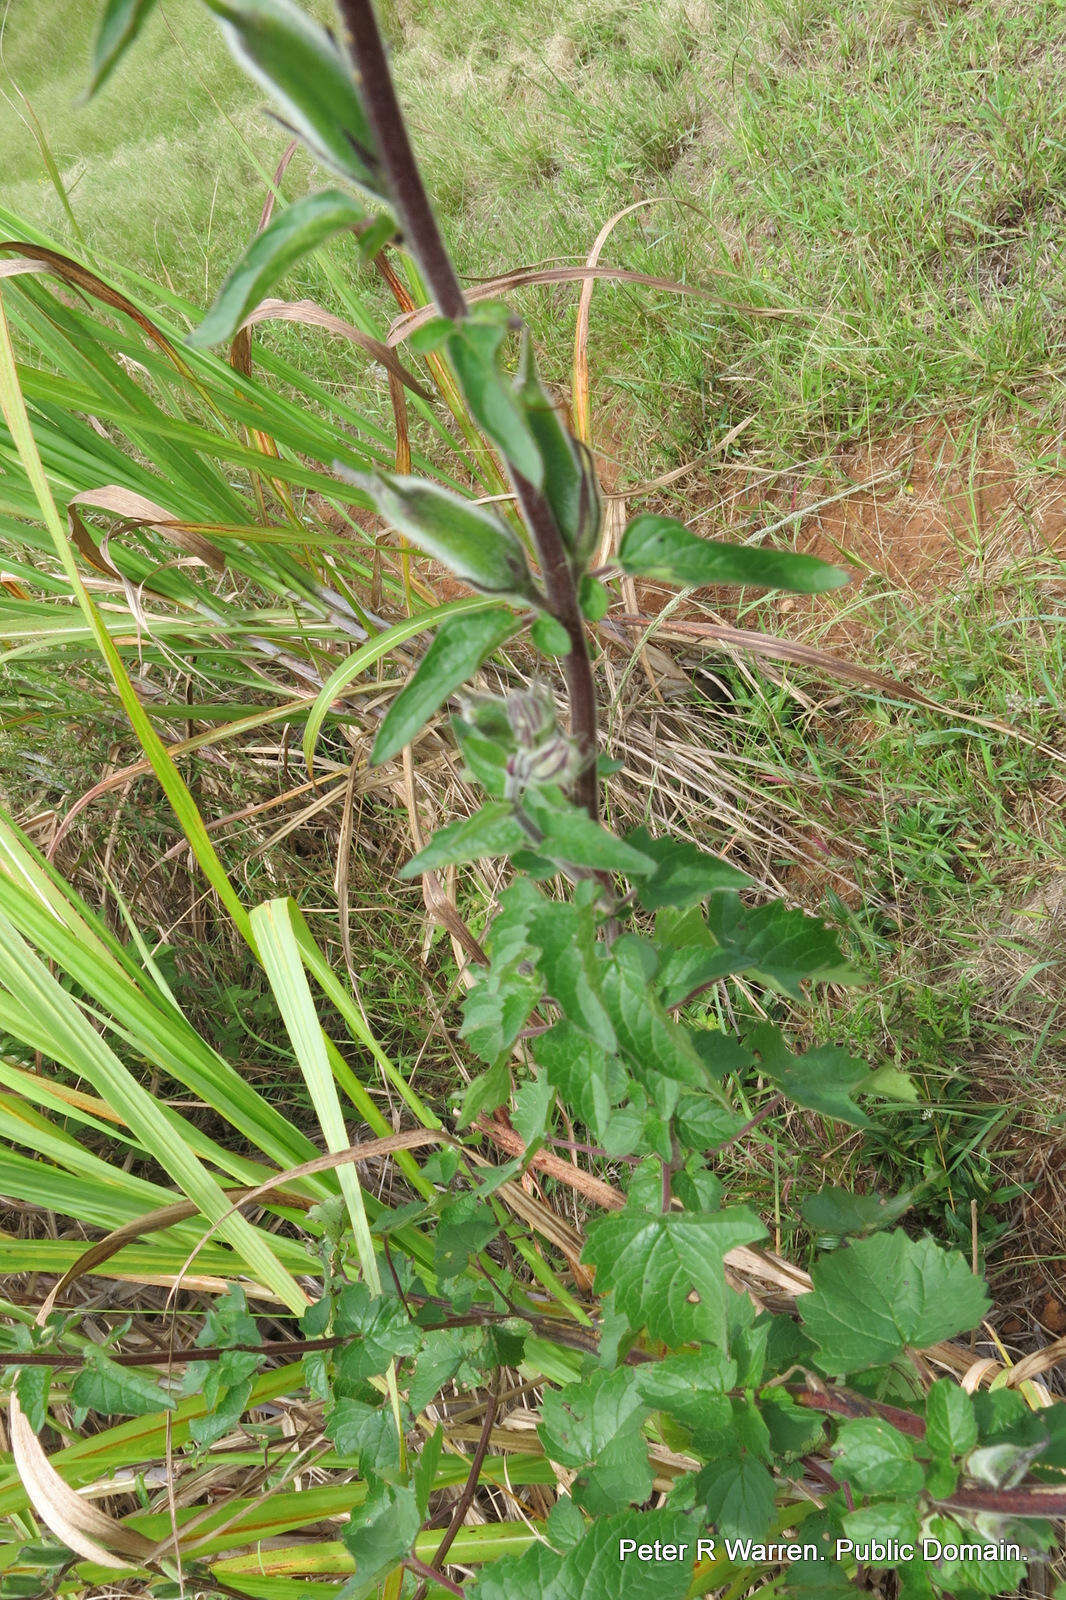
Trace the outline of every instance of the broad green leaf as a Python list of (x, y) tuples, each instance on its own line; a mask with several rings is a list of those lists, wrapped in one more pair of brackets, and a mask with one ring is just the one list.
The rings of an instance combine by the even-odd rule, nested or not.
[(453, 1278), (466, 1271), (471, 1256), (476, 1254), (499, 1232), (499, 1224), (492, 1209), (473, 1195), (465, 1194), (441, 1209), (439, 1226), (434, 1242), (434, 1272), (442, 1279)]
[(619, 562), (626, 572), (683, 587), (738, 584), (813, 594), (838, 587), (851, 581), (844, 571), (812, 557), (779, 550), (732, 544), (701, 538), (675, 519), (646, 513), (632, 520), (626, 529), (619, 550)]
[(334, 1316), (334, 1331), (351, 1341), (341, 1347), (336, 1357), (338, 1378), (345, 1385), (356, 1385), (368, 1378), (386, 1372), (392, 1360), (412, 1355), (418, 1350), (421, 1340), (421, 1331), (411, 1320), (398, 1299), (389, 1295), (373, 1295), (365, 1283), (361, 1282), (346, 1287), (337, 1299)]
[(382, 722), (373, 747), (371, 763), (379, 764), (389, 759), (410, 742), (448, 697), (472, 676), (484, 659), (509, 637), (517, 625), (512, 613), (503, 607), (492, 607), (473, 614), (463, 614), (445, 619), (412, 677), (392, 702)]
[(950, 1458), (966, 1455), (977, 1443), (978, 1436), (973, 1400), (956, 1381), (945, 1378), (937, 1380), (931, 1385), (926, 1398), (926, 1442), (935, 1455)]
[(528, 837), (515, 817), (513, 807), (505, 801), (490, 801), (470, 816), (439, 829), (428, 844), (404, 865), (400, 873), (401, 878), (410, 878), (443, 865), (459, 864), (510, 854), (528, 842)]
[(693, 1044), (689, 1031), (670, 1017), (648, 983), (638, 946), (624, 937), (615, 942), (603, 986), (603, 998), (621, 1049), (627, 1057), (633, 1071), (653, 1094), (664, 1078), (694, 1088), (704, 1089), (722, 1101), (721, 1091), (711, 1084), (703, 1060)]
[(907, 1190), (892, 1198), (875, 1193), (860, 1195), (843, 1188), (828, 1186), (800, 1202), (800, 1213), (809, 1227), (818, 1234), (841, 1238), (866, 1234), (891, 1225), (914, 1204), (916, 1190)]
[(890, 1540), (900, 1544), (908, 1543), (916, 1546), (919, 1541), (918, 1502), (900, 1503), (885, 1500), (873, 1505), (864, 1506), (845, 1515), (842, 1520), (845, 1535), (856, 1544), (875, 1541), (884, 1545)]
[(614, 1050), (616, 1043), (615, 1033), (602, 997), (605, 963), (601, 960), (597, 943), (595, 914), (591, 905), (552, 902), (537, 894), (526, 921), (526, 932), (529, 944), (536, 952), (536, 964), (549, 995), (558, 1003), (564, 1015), (603, 1049)]
[(870, 1120), (855, 1103), (851, 1096), (855, 1090), (866, 1086), (870, 1076), (869, 1067), (837, 1046), (820, 1046), (797, 1056), (789, 1050), (779, 1029), (768, 1023), (754, 1028), (745, 1038), (757, 1058), (760, 1070), (784, 1091), (795, 1103), (854, 1126), (870, 1126)]
[(581, 1259), (597, 1268), (597, 1292), (613, 1291), (616, 1305), (636, 1328), (646, 1327), (651, 1338), (661, 1338), (672, 1346), (699, 1340), (726, 1345), (726, 1293), (723, 1260), (730, 1248), (762, 1238), (766, 1231), (757, 1217), (743, 1207), (715, 1213), (619, 1214), (594, 1219), (587, 1227), (588, 1240)]
[(568, 655), (571, 650), (570, 637), (565, 627), (554, 617), (547, 613), (542, 613), (534, 621), (530, 630), (531, 641), (539, 652), (549, 658), (558, 658)]
[(308, 714), (305, 726), (302, 747), (309, 774), (313, 777), (313, 756), (319, 733), (332, 705), (349, 683), (393, 650), (432, 626), (435, 621), (441, 624), (453, 617), (475, 614), (486, 609), (486, 601), (479, 599), (464, 599), (408, 618), (384, 630), (354, 651), (329, 675)]
[(366, 220), (365, 205), (340, 191), (332, 190), (310, 193), (280, 210), (262, 232), (256, 235), (237, 264), (231, 270), (206, 316), (186, 341), (195, 348), (205, 349), (232, 338), (247, 316), (265, 299), (288, 270), (332, 235)]
[(15, 1391), (19, 1404), (24, 1412), (31, 1427), (39, 1434), (43, 1431), (48, 1421), (48, 1401), (53, 1375), (48, 1366), (23, 1366), (17, 1370), (15, 1381)]
[(473, 588), (485, 594), (509, 598), (517, 604), (543, 604), (532, 575), (521, 543), (513, 531), (492, 511), (459, 494), (424, 479), (377, 472), (372, 476), (345, 472), (345, 476), (370, 495), (379, 512), (391, 526)]
[(647, 911), (667, 906), (684, 909), (695, 905), (711, 894), (745, 888), (752, 882), (748, 875), (683, 839), (654, 838), (642, 827), (627, 833), (626, 842), (655, 862), (654, 871), (639, 885), (638, 898)]
[(918, 1494), (924, 1480), (923, 1468), (916, 1462), (910, 1440), (880, 1418), (870, 1417), (845, 1422), (838, 1430), (834, 1451), (836, 1458), (834, 1476), (849, 1483), (858, 1494), (890, 1494), (908, 1497)]
[(651, 1494), (654, 1478), (641, 1426), (648, 1409), (642, 1399), (634, 1369), (623, 1368), (610, 1372), (595, 1372), (591, 1378), (560, 1390), (547, 1390), (542, 1403), (539, 1434), (549, 1459), (580, 1472), (571, 1489), (574, 1501), (592, 1516), (604, 1516), (633, 1503), (642, 1503)]
[(988, 1310), (989, 1300), (985, 1288), (958, 1253), (943, 1250), (928, 1238), (913, 1240), (900, 1230), (852, 1243), (818, 1260), (811, 1272), (815, 1289), (797, 1302), (806, 1330), (819, 1347), (819, 1365), (835, 1376), (892, 1362), (907, 1347), (923, 1348), (975, 1327)]
[(478, 975), (463, 1001), (463, 1021), (460, 1033), (477, 1056), (488, 1064), (492, 1064), (514, 1044), (542, 995), (543, 985), (539, 978), (520, 970), (524, 962), (519, 958), (506, 966), (495, 962), (489, 970)]
[(729, 1428), (732, 1415), (728, 1392), (737, 1382), (736, 1364), (719, 1349), (706, 1348), (670, 1355), (639, 1370), (639, 1388), (649, 1406), (668, 1415), (686, 1428), (698, 1448), (703, 1448), (703, 1441), (716, 1440)]
[(715, 1527), (723, 1538), (763, 1540), (768, 1530), (773, 1512), (775, 1494), (773, 1477), (761, 1462), (749, 1455), (736, 1455), (715, 1460), (701, 1471), (696, 1480), (696, 1488), (704, 1507), (707, 1522)]
[(97, 26), (93, 49), (90, 95), (95, 94), (107, 80), (127, 49), (137, 36), (158, 0), (106, 0)]
[(350, 1593), (364, 1593), (412, 1551), (422, 1521), (414, 1491), (407, 1487), (393, 1487), (384, 1483), (374, 1483), (365, 1499), (341, 1530), (341, 1537), (355, 1564), (355, 1581), (344, 1588)]
[(339, 175), (379, 200), (387, 197), (373, 138), (351, 66), (332, 36), (290, 0), (204, 0), (210, 10), (218, 17), (229, 48), (243, 69), (264, 88), (285, 124), (298, 134), (313, 155)]
[(628, 1075), (616, 1056), (609, 1054), (564, 1017), (533, 1042), (534, 1059), (564, 1103), (598, 1138), (602, 1138), (611, 1117), (612, 1110), (625, 1096), (628, 1085)]
[[(696, 1535), (703, 1532), (693, 1519), (676, 1510), (667, 1508), (648, 1512), (629, 1512), (597, 1518), (579, 1541), (562, 1555), (543, 1544), (533, 1546), (520, 1558), (499, 1560), (484, 1568), (468, 1593), (471, 1600), (681, 1600), (688, 1590), (696, 1552)], [(658, 1543), (660, 1560), (653, 1556)]]
[(177, 1402), (168, 1390), (161, 1387), (158, 1380), (137, 1369), (124, 1367), (111, 1360), (102, 1350), (89, 1347), (84, 1352), (84, 1363), (71, 1385), (70, 1394), (74, 1405), (105, 1415), (138, 1416), (174, 1410)]
[(549, 789), (540, 792), (529, 789), (523, 799), (523, 806), (542, 836), (536, 846), (538, 852), (553, 859), (599, 870), (614, 871), (643, 877), (655, 868), (652, 858), (631, 842), (622, 840), (591, 818), (586, 811), (569, 803), (559, 790)]
[(387, 1404), (373, 1405), (351, 1398), (338, 1399), (326, 1418), (325, 1431), (340, 1455), (356, 1458), (361, 1474), (372, 1474), (387, 1481), (395, 1481), (398, 1469), (400, 1443), (394, 1418)]
[(677, 946), (663, 962), (662, 979), (665, 1003), (674, 1004), (697, 988), (727, 976), (744, 973), (795, 998), (803, 998), (801, 984), (806, 981), (853, 983), (858, 976), (842, 956), (835, 932), (817, 918), (775, 900), (756, 907), (746, 906), (734, 892), (714, 893), (707, 905), (701, 931), (694, 926), (687, 947), (678, 937)]

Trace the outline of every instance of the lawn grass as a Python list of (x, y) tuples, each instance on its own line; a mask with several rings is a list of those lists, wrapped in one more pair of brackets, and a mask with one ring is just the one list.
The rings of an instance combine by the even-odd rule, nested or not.
[[(845, 441), (889, 437), (949, 416), (974, 455), (991, 431), (1010, 472), (1052, 484), (1061, 468), (1059, 370), (1066, 345), (1066, 148), (1058, 115), (1066, 87), (1062, 9), (1053, 4), (678, 3), (549, 4), (544, 0), (477, 0), (458, 11), (435, 0), (395, 0), (384, 9), (399, 82), (445, 230), (464, 274), (479, 279), (522, 263), (580, 263), (607, 219), (638, 202), (605, 244), (603, 261), (711, 289), (713, 299), (600, 283), (591, 314), (593, 433), (609, 477), (623, 487), (692, 460), (702, 463), (661, 501), (677, 514), (750, 538), (775, 510), (761, 475), (790, 469), (802, 509)], [(792, 895), (843, 920), (876, 989), (834, 1004), (818, 1025), (862, 1055), (915, 1070), (943, 1114), (934, 1131), (899, 1120), (877, 1170), (901, 1187), (929, 1168), (954, 1173), (976, 1125), (1011, 1081), (1019, 1105), (1062, 1109), (1061, 1016), (1046, 992), (1058, 954), (1052, 947), (1005, 971), (986, 954), (1059, 870), (1066, 838), (1054, 796), (1061, 767), (1023, 744), (922, 712), (853, 702), (806, 712), (795, 696), (726, 668), (723, 697), (687, 700), (693, 743), (727, 788), (742, 767), (757, 793), (752, 811), (793, 809), (781, 857), (765, 862)], [(94, 4), (48, 15), (11, 8), (4, 33), (4, 69), (34, 107), (91, 255), (128, 264), (206, 306), (253, 228), (285, 134), (267, 121), (194, 0), (167, 0), (98, 102), (80, 107)], [(764, 608), (738, 620), (822, 642), (945, 700), (1061, 745), (1061, 562), (1012, 576), (981, 549), (986, 524), (956, 527), (969, 552), (960, 570), (919, 592), (890, 583), (859, 601), (860, 627), (841, 645), (838, 618), (802, 619)], [(78, 245), (11, 87), (0, 111), (0, 194), (8, 206)], [(548, 373), (566, 388), (576, 313), (576, 289), (558, 286), (520, 292)], [(382, 326), (389, 312), (381, 290), (331, 246), (329, 266), (303, 265), (283, 290), (333, 303), (339, 289), (357, 293)], [(291, 329), (263, 335), (328, 387), (365, 386), (360, 364)], [(937, 1202), (969, 1228), (968, 1203), (987, 1163), (989, 1194), (1000, 1181), (985, 1150)], [(415, 960), (401, 957), (383, 989), (395, 1014), (424, 1009)], [(302, 876), (300, 896), (310, 908), (331, 904), (329, 850)], [(713, 845), (728, 833), (710, 800), (689, 796), (691, 827)], [(812, 839), (855, 886), (849, 898), (832, 872), (798, 874)], [(299, 159), (284, 179), (290, 197), (308, 187), (311, 169)], [(725, 500), (746, 473), (753, 488), (747, 507)], [(747, 420), (721, 461), (715, 443)]]

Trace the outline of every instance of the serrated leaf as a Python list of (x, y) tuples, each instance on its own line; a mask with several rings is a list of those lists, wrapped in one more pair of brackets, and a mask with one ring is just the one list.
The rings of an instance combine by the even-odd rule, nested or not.
[(893, 1198), (875, 1193), (859, 1195), (842, 1188), (827, 1186), (802, 1200), (799, 1210), (804, 1220), (815, 1233), (841, 1238), (866, 1234), (889, 1226), (914, 1205), (915, 1190), (907, 1190)]
[(550, 1081), (542, 1074), (527, 1079), (514, 1091), (511, 1117), (511, 1124), (527, 1146), (544, 1133), (554, 1092)]
[(808, 1332), (819, 1347), (819, 1363), (828, 1373), (839, 1375), (889, 1363), (908, 1347), (922, 1348), (975, 1327), (988, 1310), (988, 1293), (958, 1253), (942, 1250), (930, 1239), (913, 1240), (898, 1230), (858, 1241), (819, 1259), (812, 1270), (814, 1291), (799, 1298), (799, 1311)]
[(634, 1328), (646, 1327), (651, 1337), (664, 1339), (671, 1347), (697, 1340), (726, 1345), (726, 1287), (722, 1260), (728, 1250), (763, 1237), (766, 1231), (757, 1217), (743, 1207), (704, 1215), (678, 1213), (646, 1215), (619, 1213), (591, 1221), (582, 1260), (596, 1267), (598, 1293), (613, 1290), (618, 1309), (628, 1316)]
[(918, 1494), (924, 1480), (923, 1468), (915, 1460), (909, 1439), (881, 1419), (873, 1417), (847, 1421), (839, 1429), (836, 1437), (834, 1476), (845, 1481), (860, 1494), (891, 1494), (905, 1498)]
[(93, 46), (92, 71), (89, 94), (94, 95), (101, 88), (139, 33), (156, 5), (157, 0), (107, 0), (98, 22)]
[(524, 797), (524, 807), (543, 837), (536, 847), (539, 852), (556, 860), (600, 870), (615, 871), (638, 877), (654, 871), (655, 861), (629, 841), (624, 841), (590, 817), (586, 811), (569, 803), (559, 790), (548, 789), (540, 792), (531, 789)]
[(768, 1530), (774, 1506), (774, 1481), (764, 1464), (747, 1454), (715, 1460), (697, 1475), (696, 1488), (705, 1509), (707, 1522), (715, 1526), (723, 1538), (762, 1539)]
[(654, 1094), (664, 1077), (689, 1087), (704, 1089), (721, 1099), (721, 1094), (710, 1083), (706, 1068), (688, 1030), (671, 1018), (649, 984), (640, 947), (624, 937), (615, 941), (613, 956), (603, 979), (603, 996), (618, 1042), (636, 1076)]
[(530, 906), (525, 925), (529, 945), (536, 953), (536, 964), (548, 993), (558, 1004), (564, 1015), (604, 1050), (613, 1050), (616, 1045), (615, 1033), (601, 994), (605, 968), (597, 947), (595, 915), (592, 906), (550, 901), (538, 894)]
[(779, 1030), (772, 1024), (763, 1024), (750, 1031), (745, 1040), (758, 1058), (759, 1069), (779, 1087), (797, 1104), (857, 1127), (870, 1126), (870, 1120), (851, 1098), (857, 1088), (864, 1087), (870, 1075), (868, 1066), (836, 1046), (820, 1046), (797, 1056), (789, 1050)]
[(443, 865), (460, 864), (509, 854), (525, 842), (526, 837), (509, 803), (496, 801), (488, 803), (470, 816), (438, 830), (428, 845), (405, 864), (400, 873), (401, 878), (410, 878)]
[(390, 525), (476, 590), (511, 599), (520, 604), (541, 603), (542, 599), (531, 574), (520, 539), (492, 511), (455, 492), (424, 479), (378, 472), (373, 475), (345, 471), (343, 475), (370, 495), (380, 513)]
[(803, 998), (801, 984), (806, 981), (851, 983), (857, 976), (842, 955), (835, 933), (818, 919), (775, 900), (756, 907), (746, 907), (735, 893), (723, 892), (710, 897), (705, 915), (695, 922), (692, 910), (670, 935), (671, 954), (663, 961), (661, 980), (665, 1002), (674, 1005), (696, 989), (733, 974), (750, 974), (755, 980), (797, 998)]
[(19, 1367), (15, 1380), (15, 1391), (18, 1401), (30, 1425), (36, 1433), (41, 1434), (48, 1421), (48, 1401), (52, 1379), (52, 1370), (47, 1366), (26, 1366)]
[(403, 1557), (410, 1554), (421, 1525), (421, 1518), (415, 1492), (409, 1487), (394, 1487), (382, 1482), (373, 1484), (363, 1502), (352, 1510), (351, 1516), (341, 1529), (341, 1539), (355, 1563), (355, 1578), (360, 1587), (372, 1584), (396, 1566)]
[(401, 1302), (391, 1295), (373, 1295), (365, 1282), (348, 1285), (337, 1298), (333, 1330), (350, 1341), (341, 1347), (336, 1356), (338, 1379), (345, 1384), (356, 1385), (367, 1378), (385, 1372), (393, 1360), (414, 1354), (421, 1345), (422, 1332), (411, 1320)]
[[(668, 1508), (647, 1512), (628, 1512), (596, 1519), (576, 1545), (562, 1554), (543, 1544), (535, 1544), (520, 1558), (503, 1558), (484, 1568), (469, 1592), (470, 1600), (683, 1600), (691, 1579), (697, 1531), (696, 1521), (675, 1510)], [(660, 1546), (688, 1546), (684, 1560), (640, 1560), (636, 1553), (642, 1545), (653, 1549), (657, 1540)]]
[(773, 1455), (783, 1462), (793, 1461), (808, 1453), (821, 1442), (823, 1434), (823, 1418), (806, 1408), (799, 1406), (782, 1387), (770, 1387), (759, 1396), (759, 1410), (767, 1430)]
[(247, 316), (267, 296), (283, 276), (297, 262), (336, 233), (366, 219), (365, 206), (337, 189), (312, 193), (283, 208), (253, 240), (226, 279), (206, 317), (186, 340), (193, 348), (208, 348), (232, 337)]
[(598, 1138), (602, 1137), (611, 1116), (612, 1109), (625, 1095), (628, 1081), (626, 1073), (615, 1056), (609, 1055), (567, 1020), (563, 1019), (535, 1040), (533, 1047), (534, 1059), (564, 1103)]
[(463, 1094), (458, 1122), (460, 1127), (470, 1126), (482, 1114), (491, 1113), (508, 1098), (511, 1087), (510, 1069), (507, 1054), (503, 1054), (484, 1072), (474, 1077), (467, 1086)]
[(176, 1401), (159, 1383), (136, 1369), (123, 1367), (110, 1359), (99, 1349), (87, 1348), (84, 1353), (84, 1364), (75, 1377), (70, 1390), (70, 1398), (76, 1406), (108, 1416), (142, 1416), (175, 1409)]
[(641, 1426), (647, 1412), (633, 1370), (624, 1368), (609, 1372), (601, 1372), (561, 1390), (547, 1390), (542, 1403), (539, 1435), (549, 1458), (580, 1473), (571, 1490), (576, 1502), (592, 1516), (607, 1515), (631, 1503), (645, 1501), (652, 1491), (654, 1476)]
[(434, 1242), (434, 1272), (443, 1279), (454, 1278), (466, 1270), (471, 1256), (481, 1250), (498, 1232), (500, 1226), (491, 1208), (472, 1195), (464, 1195), (441, 1209), (440, 1222)]
[(415, 1365), (414, 1373), (408, 1382), (408, 1401), (413, 1412), (420, 1413), (437, 1395), (443, 1386), (458, 1375), (473, 1353), (472, 1335), (461, 1329), (438, 1329), (427, 1332)]
[(373, 1405), (351, 1398), (341, 1398), (335, 1403), (326, 1420), (325, 1432), (339, 1454), (356, 1459), (361, 1473), (390, 1481), (395, 1479), (399, 1468), (399, 1440), (393, 1415), (387, 1404)]
[(766, 548), (723, 543), (699, 537), (675, 519), (647, 513), (632, 520), (626, 529), (619, 550), (619, 561), (624, 571), (678, 586), (691, 587), (738, 584), (816, 594), (849, 583), (849, 574), (814, 557)]
[(487, 972), (479, 976), (462, 1001), (463, 1021), (460, 1034), (479, 1058), (491, 1066), (514, 1044), (542, 995), (543, 985), (539, 979), (519, 969), (525, 964), (518, 960), (506, 966), (493, 965)]
[(378, 200), (386, 199), (386, 190), (370, 128), (349, 62), (331, 35), (290, 0), (204, 0), (219, 21), (228, 46), (242, 68), (265, 89), (283, 122), (293, 130), (319, 161)]
[(392, 702), (382, 722), (372, 750), (371, 764), (379, 764), (388, 760), (409, 743), (450, 695), (474, 674), (484, 659), (495, 651), (515, 629), (517, 624), (513, 614), (503, 607), (491, 607), (482, 611), (449, 618), (442, 623), (413, 676)]
[(683, 909), (694, 906), (711, 894), (748, 887), (752, 880), (748, 875), (683, 839), (654, 838), (643, 826), (628, 833), (625, 840), (654, 862), (654, 871), (638, 887), (638, 898), (647, 911), (667, 906)]

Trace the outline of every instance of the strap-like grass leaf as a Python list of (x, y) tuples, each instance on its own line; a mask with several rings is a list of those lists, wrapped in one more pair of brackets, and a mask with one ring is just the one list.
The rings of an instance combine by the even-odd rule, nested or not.
[(366, 219), (365, 206), (337, 189), (312, 193), (286, 206), (254, 240), (229, 274), (207, 316), (188, 338), (188, 344), (205, 349), (232, 337), (247, 315), (268, 295), (288, 269), (334, 234)]
[(380, 200), (387, 198), (373, 139), (354, 77), (346, 58), (329, 33), (288, 0), (204, 0), (210, 10), (219, 18), (226, 41), (241, 67), (266, 90), (282, 120), (301, 138), (313, 155), (339, 175)]
[(371, 762), (376, 764), (385, 762), (411, 741), (432, 715), (454, 691), (469, 679), (484, 659), (515, 630), (517, 623), (511, 612), (503, 607), (493, 607), (478, 613), (454, 616), (444, 621), (413, 676), (393, 702), (385, 716), (373, 747)]
[(813, 594), (838, 587), (850, 581), (845, 571), (810, 556), (779, 550), (726, 543), (701, 538), (675, 519), (646, 513), (634, 519), (626, 528), (619, 551), (620, 564), (626, 572), (678, 586), (699, 587), (710, 585), (737, 584)]
[(102, 12), (94, 40), (90, 94), (95, 94), (106, 81), (130, 45), (134, 41), (158, 0), (108, 0)]

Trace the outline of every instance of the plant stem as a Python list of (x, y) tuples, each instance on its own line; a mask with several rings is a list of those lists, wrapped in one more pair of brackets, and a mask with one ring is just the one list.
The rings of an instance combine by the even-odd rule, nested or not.
[(584, 621), (579, 607), (575, 579), (569, 558), (550, 506), (542, 494), (508, 463), (518, 502), (538, 554), (544, 586), (553, 616), (564, 626), (572, 648), (562, 661), (570, 705), (571, 729), (582, 763), (574, 788), (576, 801), (595, 819), (598, 813), (597, 750), (597, 705)]
[(427, 286), (441, 315), (459, 322), (467, 313), (466, 301), (443, 240), (414, 155), (388, 67), (385, 49), (370, 0), (338, 0), (338, 8), (346, 29), (350, 52), (359, 77), (362, 100), (406, 243), (417, 260)]
[[(359, 76), (362, 99), (406, 243), (417, 260), (428, 288), (441, 314), (459, 322), (467, 313), (466, 301), (425, 190), (389, 72), (385, 49), (370, 0), (337, 0), (354, 64)], [(563, 662), (570, 704), (572, 732), (580, 753), (581, 768), (575, 784), (575, 799), (595, 818), (598, 809), (596, 700), (583, 618), (579, 608), (574, 574), (551, 508), (542, 494), (507, 463), (525, 521), (537, 551), (552, 613), (565, 628), (572, 647)]]

